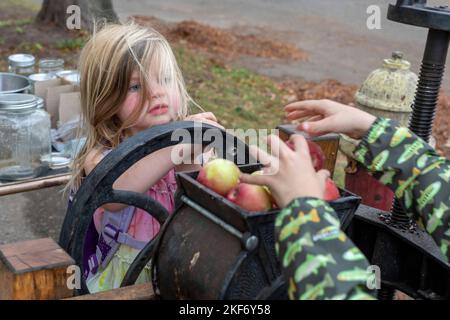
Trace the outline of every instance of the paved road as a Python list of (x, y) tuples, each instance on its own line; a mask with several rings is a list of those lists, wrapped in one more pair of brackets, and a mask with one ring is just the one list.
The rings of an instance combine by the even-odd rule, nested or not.
[[(245, 32), (255, 32), (273, 36), (297, 45), (309, 53), (309, 62), (275, 64), (263, 59), (241, 59), (239, 63), (269, 75), (280, 77), (292, 76), (315, 80), (333, 78), (348, 83), (360, 84), (370, 71), (378, 67), (382, 59), (390, 55), (393, 50), (403, 50), (413, 65), (413, 70), (417, 73), (427, 34), (423, 29), (394, 23), (386, 20), (387, 5), (395, 0), (271, 0), (144, 0), (113, 0), (117, 13), (123, 18), (131, 14), (152, 15), (170, 21), (178, 21), (192, 19), (222, 28), (232, 28)], [(53, 188), (44, 190), (0, 198), (0, 244), (5, 243), (48, 236), (57, 239), (65, 211), (66, 202), (61, 197), (60, 188)], [(366, 26), (366, 9), (373, 4), (380, 6), (382, 13), (381, 30), (368, 30)], [(432, 4), (448, 4), (448, 1), (428, 1)], [(449, 75), (445, 79), (445, 88), (450, 88)], [(38, 4), (42, 0), (32, 0)]]
[[(401, 50), (412, 63), (412, 70), (418, 73), (426, 38), (426, 29), (391, 22), (386, 19), (388, 4), (396, 0), (256, 0), (165, 0), (127, 1), (113, 0), (114, 6), (122, 19), (131, 14), (150, 15), (170, 21), (178, 21), (191, 19), (222, 28), (233, 28), (246, 32), (254, 32), (272, 36), (291, 42), (309, 53), (309, 61), (275, 64), (263, 59), (242, 59), (240, 63), (265, 74), (280, 77), (292, 76), (315, 80), (333, 78), (346, 83), (360, 84), (367, 76), (370, 71), (380, 66), (382, 58), (389, 57), (393, 50)], [(378, 5), (381, 11), (381, 30), (369, 30), (365, 24), (369, 16), (366, 12), (369, 5)], [(429, 5), (448, 4), (450, 1), (429, 1)], [(450, 88), (450, 73), (445, 80), (445, 87)]]

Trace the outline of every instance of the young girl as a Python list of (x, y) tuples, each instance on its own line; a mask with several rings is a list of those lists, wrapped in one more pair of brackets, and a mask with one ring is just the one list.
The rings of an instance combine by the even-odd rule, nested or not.
[[(128, 25), (110, 25), (95, 33), (85, 46), (80, 57), (80, 86), (82, 107), (83, 129), (87, 137), (86, 143), (74, 161), (72, 178), (68, 188), (77, 191), (82, 179), (92, 171), (105, 155), (129, 137), (150, 127), (178, 120), (189, 120), (209, 122), (217, 126), (216, 119), (212, 113), (203, 113), (187, 117), (188, 102), (192, 101), (186, 91), (183, 79), (170, 46), (164, 37), (154, 30), (132, 24)], [(94, 225), (99, 236), (96, 248), (85, 263), (88, 290), (92, 293), (119, 287), (124, 275), (140, 249), (159, 232), (159, 224), (149, 214), (140, 209), (120, 204), (105, 204), (94, 213)], [(145, 157), (132, 166), (120, 177), (116, 180), (113, 187), (117, 189), (144, 193), (158, 201), (170, 212), (174, 209), (174, 194), (176, 187), (174, 172), (175, 166), (171, 160), (172, 148), (166, 148)], [(136, 283), (150, 282), (150, 270), (146, 266)]]

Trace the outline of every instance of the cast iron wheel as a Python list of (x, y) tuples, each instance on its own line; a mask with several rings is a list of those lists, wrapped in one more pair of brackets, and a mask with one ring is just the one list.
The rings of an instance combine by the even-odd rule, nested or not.
[[(129, 191), (117, 190), (112, 188), (113, 184), (125, 171), (142, 158), (158, 150), (181, 143), (184, 136), (177, 135), (178, 139), (174, 139), (173, 132), (179, 132), (189, 133), (191, 137), (196, 137), (195, 142), (200, 141), (205, 146), (213, 143), (220, 155), (225, 155), (227, 159), (233, 159), (236, 164), (238, 157), (238, 150), (245, 150), (245, 161), (249, 160), (248, 146), (237, 138), (216, 127), (206, 124), (201, 124), (190, 121), (181, 121), (150, 128), (126, 140), (102, 159), (92, 172), (85, 178), (74, 198), (72, 204), (68, 209), (61, 230), (59, 243), (74, 259), (81, 268), (84, 275), (83, 258), (83, 251), (86, 234), (96, 209), (107, 203), (119, 203), (143, 209), (157, 220), (162, 227), (169, 215), (166, 209), (155, 200), (143, 194)], [(133, 285), (139, 274), (152, 257), (154, 244), (158, 236), (157, 236), (145, 246), (134, 260), (120, 286)], [(81, 288), (77, 293), (82, 294), (89, 293), (83, 276), (81, 279)], [(218, 145), (215, 139), (219, 134), (222, 139), (222, 144)], [(217, 134), (205, 134), (206, 130), (214, 129)]]

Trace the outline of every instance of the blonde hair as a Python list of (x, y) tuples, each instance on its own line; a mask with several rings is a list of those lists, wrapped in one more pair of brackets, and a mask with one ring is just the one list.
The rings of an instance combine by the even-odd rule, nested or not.
[[(183, 78), (171, 48), (166, 39), (154, 29), (137, 25), (131, 22), (125, 25), (106, 25), (98, 32), (94, 30), (93, 36), (86, 44), (81, 53), (79, 63), (82, 116), (79, 137), (86, 136), (86, 142), (74, 160), (72, 166), (72, 177), (65, 189), (76, 191), (80, 185), (84, 172), (83, 168), (88, 154), (94, 149), (113, 148), (118, 145), (125, 134), (125, 130), (130, 127), (138, 120), (146, 101), (150, 99), (149, 72), (151, 66), (158, 69), (156, 75), (158, 84), (172, 90), (178, 94), (179, 106), (175, 120), (183, 119), (188, 113), (188, 103), (192, 101), (186, 90)], [(117, 115), (119, 110), (127, 95), (131, 76), (134, 71), (138, 72), (143, 89), (140, 95), (139, 104), (128, 118), (122, 124)]]

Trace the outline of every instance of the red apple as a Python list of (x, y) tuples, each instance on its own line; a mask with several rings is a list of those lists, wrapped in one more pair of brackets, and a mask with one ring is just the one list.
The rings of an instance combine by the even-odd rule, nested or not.
[(229, 191), (235, 187), (239, 182), (240, 171), (236, 164), (231, 161), (224, 159), (216, 159), (209, 162), (203, 167), (201, 168), (198, 176), (197, 181), (223, 196), (227, 195)]
[(332, 201), (337, 199), (340, 198), (340, 194), (339, 191), (334, 182), (332, 179), (328, 178), (326, 181), (325, 189), (324, 200), (328, 201)]
[[(320, 146), (317, 144), (309, 140), (307, 140), (308, 145), (310, 154), (312, 159), (314, 170), (318, 171), (322, 169), (325, 161), (325, 157), (323, 152)], [(290, 149), (295, 151), (295, 147), (293, 143), (289, 141), (286, 143)]]
[(269, 211), (272, 207), (272, 201), (271, 197), (267, 191), (262, 186), (254, 185), (244, 183), (240, 183), (228, 193), (227, 198), (229, 200), (243, 208), (249, 211), (254, 212)]

